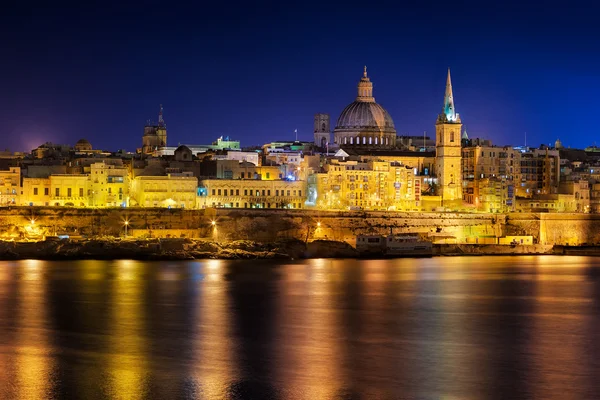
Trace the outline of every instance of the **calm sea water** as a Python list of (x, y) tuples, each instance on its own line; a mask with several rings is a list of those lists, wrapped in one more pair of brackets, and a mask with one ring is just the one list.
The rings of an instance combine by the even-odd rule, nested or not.
[(439, 258), (366, 261), (344, 260), (314, 260), (284, 263), (211, 261), (184, 262), (92, 261), (60, 262), (26, 261), (0, 263), (0, 399), (577, 399), (600, 399), (600, 259), (584, 257), (513, 257)]

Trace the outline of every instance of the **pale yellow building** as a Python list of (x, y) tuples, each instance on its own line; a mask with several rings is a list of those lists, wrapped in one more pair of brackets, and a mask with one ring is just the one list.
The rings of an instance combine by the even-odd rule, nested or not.
[(51, 195), (51, 183), (50, 178), (29, 178), (23, 177), (23, 184), (22, 193), (19, 204), (26, 206), (47, 206), (51, 205), (52, 196)]
[(21, 191), (21, 171), (19, 167), (10, 167), (8, 171), (0, 171), (0, 206), (11, 205), (15, 205), (20, 203), (19, 198)]
[(500, 213), (511, 212), (515, 210), (515, 194), (513, 181), (497, 177), (490, 177), (477, 180), (476, 183), (478, 187), (478, 196), (474, 203), (479, 211), (493, 213)]
[(89, 186), (89, 175), (64, 175), (50, 175), (50, 197), (51, 195), (50, 205), (57, 206), (87, 207), (89, 204), (89, 198), (88, 194)]
[(129, 203), (129, 194), (130, 182), (128, 168), (121, 166), (110, 165), (103, 163), (95, 163), (90, 165), (90, 181), (89, 186), (90, 206), (95, 207), (126, 207)]
[(198, 208), (214, 207), (235, 208), (287, 208), (300, 209), (304, 208), (307, 194), (306, 181), (245, 179), (208, 179), (201, 181), (198, 193)]
[(329, 210), (356, 210), (360, 209), (369, 210), (419, 210), (421, 206), (421, 177), (415, 176), (415, 169), (411, 166), (404, 165), (396, 162), (380, 161), (372, 161), (366, 162), (333, 160), (325, 168), (326, 172), (316, 174), (316, 204), (317, 208)]
[(193, 208), (196, 206), (196, 200), (198, 181), (196, 177), (190, 176), (180, 176), (168, 175), (166, 176), (138, 176), (132, 180), (130, 192), (130, 206), (148, 207)]

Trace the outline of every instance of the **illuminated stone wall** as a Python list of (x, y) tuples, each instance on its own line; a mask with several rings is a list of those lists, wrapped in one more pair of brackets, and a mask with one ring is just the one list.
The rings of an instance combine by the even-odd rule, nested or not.
[(45, 207), (13, 207), (0, 209), (0, 237), (6, 239), (58, 234), (106, 236), (124, 236), (125, 221), (129, 221), (128, 229), (137, 236), (165, 236), (160, 231), (168, 232), (171, 236), (180, 236), (224, 240), (241, 239), (245, 240), (268, 241), (285, 238), (295, 238), (303, 240), (322, 239), (345, 241), (353, 244), (357, 234), (419, 233), (439, 243), (478, 243), (488, 242), (490, 238), (506, 236), (532, 236), (535, 243), (544, 245), (559, 244), (600, 244), (600, 214), (563, 214), (515, 213), (511, 214), (439, 213), (335, 212), (301, 210), (219, 209), (194, 210), (178, 209), (88, 209)]

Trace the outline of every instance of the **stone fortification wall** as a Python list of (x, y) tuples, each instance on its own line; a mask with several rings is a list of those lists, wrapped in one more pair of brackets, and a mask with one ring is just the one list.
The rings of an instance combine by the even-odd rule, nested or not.
[(129, 221), (129, 234), (138, 237), (165, 237), (165, 231), (171, 237), (211, 238), (217, 240), (244, 240), (267, 241), (292, 238), (304, 240), (325, 239), (354, 243), (357, 234), (419, 233), (434, 238), (437, 243), (476, 243), (475, 239), (480, 238), (479, 244), (486, 242), (482, 239), (506, 236), (533, 236), (535, 243), (547, 245), (555, 244), (600, 244), (600, 215), (588, 214), (550, 214), (530, 213), (496, 214), (436, 212), (422, 213), (384, 212), (330, 212), (306, 210), (207, 209), (203, 210), (122, 208), (110, 209), (87, 209), (48, 207), (12, 207), (0, 209), (0, 238), (18, 238), (60, 234), (95, 236), (124, 236), (125, 221)]
[(534, 238), (534, 243), (538, 243), (544, 245), (596, 245), (600, 244), (600, 215), (596, 214), (566, 213), (515, 213), (507, 215), (507, 224), (505, 228), (506, 235), (532, 235)]

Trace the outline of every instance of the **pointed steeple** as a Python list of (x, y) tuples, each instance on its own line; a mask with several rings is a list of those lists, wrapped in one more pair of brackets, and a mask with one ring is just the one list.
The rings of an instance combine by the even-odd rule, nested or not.
[(161, 103), (160, 105), (160, 109), (159, 113), (158, 126), (162, 126), (161, 127), (165, 125), (164, 123), (163, 114), (163, 107)]
[(367, 68), (365, 65), (364, 68), (363, 76), (360, 80), (358, 87), (358, 95), (356, 100), (362, 102), (375, 102), (373, 95), (373, 85), (367, 75)]
[(469, 138), (467, 133), (466, 126), (462, 134), (461, 139), (464, 140), (468, 140)]
[(451, 79), (450, 68), (448, 68), (446, 86), (443, 107), (442, 112), (439, 117), (440, 120), (444, 122), (460, 122), (460, 119), (458, 113), (456, 113), (453, 96), (452, 86)]

